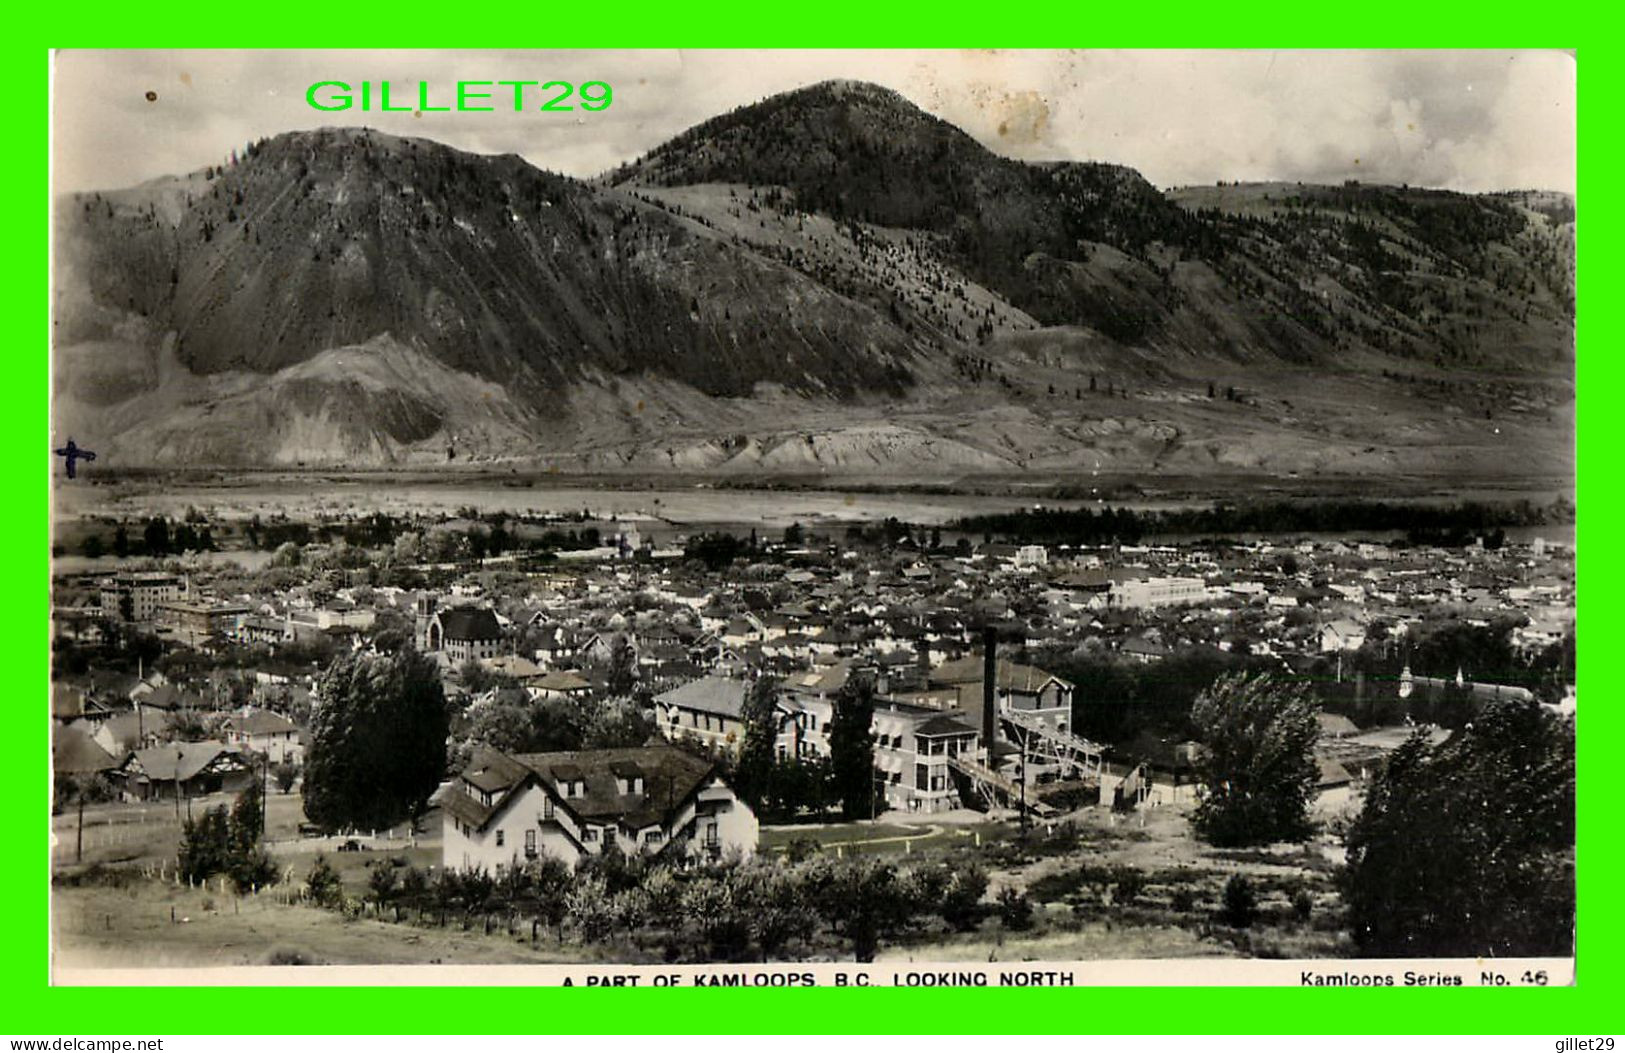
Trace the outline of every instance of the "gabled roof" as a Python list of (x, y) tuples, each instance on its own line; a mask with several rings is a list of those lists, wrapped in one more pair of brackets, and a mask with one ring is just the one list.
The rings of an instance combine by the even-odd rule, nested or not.
[(220, 758), (237, 767), (246, 768), (238, 749), (217, 741), (205, 741), (192, 743), (171, 743), (134, 751), (124, 762), (123, 767), (136, 769), (153, 781), (189, 780)]
[(297, 730), (297, 725), (286, 716), (264, 709), (256, 709), (245, 715), (234, 715), (222, 722), (222, 727), (250, 735), (261, 735), (293, 732)]
[(571, 670), (554, 670), (527, 679), (525, 684), (538, 690), (561, 692), (580, 691), (588, 690), (592, 687), (592, 683)]
[[(634, 830), (660, 823), (713, 776), (714, 764), (670, 745), (650, 745), (645, 747), (512, 755), (480, 747), (461, 778), (494, 796), (489, 808), (462, 790), (457, 779), (440, 787), (434, 802), (459, 820), (482, 829), (528, 786), (537, 785), (555, 800), (556, 805), (586, 822), (613, 822)], [(644, 793), (621, 794), (619, 782), (629, 772), (643, 776)], [(560, 781), (584, 781), (585, 796), (565, 798), (556, 791)]]
[(444, 640), (477, 641), (500, 639), (502, 635), (501, 627), (494, 612), (486, 608), (463, 607), (444, 610), (437, 615)]
[(79, 774), (106, 771), (119, 767), (119, 761), (98, 744), (79, 724), (55, 729), (52, 738), (52, 751), (53, 771), (58, 774)]
[(706, 676), (660, 694), (655, 699), (657, 704), (671, 706), (740, 719), (749, 686), (746, 681), (729, 677)]
[[(631, 748), (520, 755), (515, 759), (555, 785), (561, 772), (578, 772), (585, 781), (586, 797), (568, 799), (563, 804), (586, 821), (614, 820), (633, 830), (659, 823), (713, 773), (713, 764), (670, 745)], [(620, 794), (616, 768), (629, 766), (644, 776), (643, 794)]]
[[(1037, 691), (1052, 679), (1067, 687), (1073, 686), (1070, 682), (1033, 666), (1000, 659), (997, 663), (996, 684), (1001, 689), (1024, 691)], [(980, 656), (969, 656), (964, 658), (947, 661), (932, 670), (928, 677), (931, 684), (978, 684), (982, 683), (984, 659)]]

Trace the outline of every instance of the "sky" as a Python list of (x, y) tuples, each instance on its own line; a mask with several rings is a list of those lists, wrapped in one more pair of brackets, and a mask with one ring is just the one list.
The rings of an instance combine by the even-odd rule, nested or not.
[[(425, 136), (476, 153), (515, 153), (545, 169), (579, 177), (595, 176), (709, 117), (782, 91), (832, 78), (867, 79), (891, 88), (1000, 153), (1023, 160), (1093, 160), (1130, 165), (1159, 187), (1233, 181), (1373, 182), (1476, 191), (1511, 189), (1575, 190), (1575, 58), (1562, 51), (1070, 51), (631, 51), (597, 52), (491, 51), (63, 51), (56, 54), (52, 172), (58, 190), (112, 189), (217, 163), (250, 139), (327, 125), (365, 125), (396, 134)], [(432, 104), (444, 104), (458, 80), (607, 81), (615, 100), (602, 112), (361, 113), (316, 111), (306, 101), (306, 88), (320, 80), (391, 82), (393, 94), (415, 97), (423, 81)]]

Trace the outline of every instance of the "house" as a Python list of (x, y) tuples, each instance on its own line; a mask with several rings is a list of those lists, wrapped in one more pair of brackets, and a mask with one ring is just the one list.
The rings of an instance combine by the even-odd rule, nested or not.
[(525, 679), (522, 683), (537, 699), (561, 699), (583, 697), (593, 689), (593, 684), (575, 672), (566, 670), (553, 670)]
[(719, 858), (727, 853), (747, 857), (757, 850), (759, 828), (756, 816), (717, 772), (714, 764), (672, 746), (656, 745), (633, 748), (511, 755), (488, 749), (477, 750), (468, 767), (434, 795), (443, 815), (443, 863), (448, 869), (501, 871), (546, 856), (573, 864), (584, 856), (611, 851), (671, 858)]
[(1366, 638), (1365, 628), (1350, 620), (1340, 619), (1325, 624), (1320, 631), (1320, 653), (1332, 653), (1340, 651), (1357, 651), (1364, 645)]
[(157, 611), (160, 622), (191, 644), (216, 636), (227, 636), (236, 632), (239, 621), (252, 613), (252, 609), (248, 604), (206, 601), (190, 601), (175, 600), (159, 604)]
[(110, 772), (119, 767), (119, 760), (95, 740), (89, 729), (83, 723), (54, 728), (52, 736), (52, 769), (54, 774), (60, 776), (71, 776)]
[(242, 714), (229, 717), (219, 727), (227, 743), (245, 748), (268, 757), (271, 763), (302, 763), (304, 756), (304, 745), (297, 725), (286, 717), (266, 709), (251, 709)]
[(245, 788), (256, 777), (254, 771), (236, 748), (219, 741), (206, 741), (191, 743), (171, 743), (135, 750), (111, 774), (120, 785), (127, 799), (140, 800), (174, 799), (177, 795), (188, 797), (220, 792), (235, 793)]
[[(1063, 732), (1070, 729), (1074, 684), (1033, 666), (1000, 659), (997, 664), (995, 683), (995, 700), (1000, 711), (1017, 710), (1043, 720)], [(938, 665), (927, 677), (928, 689), (955, 689), (957, 696), (957, 704), (974, 726), (980, 726), (983, 698), (983, 658), (971, 656)]]
[(1014, 565), (1018, 568), (1036, 568), (1045, 566), (1048, 562), (1048, 552), (1044, 545), (1023, 545), (1017, 549), (1013, 559)]
[(456, 664), (471, 660), (482, 660), (496, 657), (501, 652), (503, 633), (494, 611), (488, 608), (459, 607), (438, 611), (430, 617), (425, 630), (425, 650), (429, 652), (443, 651), (447, 659)]
[(1165, 659), (1172, 654), (1171, 649), (1159, 639), (1145, 634), (1137, 634), (1124, 641), (1119, 650), (1121, 654), (1141, 664), (1148, 664)]
[(730, 677), (706, 676), (659, 694), (653, 700), (662, 733), (669, 739), (690, 738), (711, 747), (735, 751), (742, 740), (745, 730), (743, 707), (750, 685), (747, 681)]

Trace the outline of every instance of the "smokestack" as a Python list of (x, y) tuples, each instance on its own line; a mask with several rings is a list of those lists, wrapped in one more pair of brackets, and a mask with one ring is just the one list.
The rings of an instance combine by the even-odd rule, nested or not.
[(982, 731), (983, 742), (991, 762), (995, 726), (997, 648), (997, 633), (993, 626), (984, 627), (984, 665)]

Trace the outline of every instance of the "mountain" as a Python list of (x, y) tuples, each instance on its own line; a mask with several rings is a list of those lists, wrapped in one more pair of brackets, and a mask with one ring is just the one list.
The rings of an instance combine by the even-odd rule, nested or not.
[(1131, 169), (1101, 163), (1017, 163), (879, 86), (829, 81), (715, 117), (590, 183), (542, 172), (515, 156), (481, 156), (364, 129), (326, 129), (265, 139), (202, 172), (56, 202), (54, 424), (124, 464), (448, 464), (500, 462), (572, 470), (954, 475), (1023, 472), (1317, 472), (1565, 476), (1570, 462), (1574, 306), (1573, 199), (1534, 191), (1485, 196), (1378, 186), (1227, 185), (1159, 191)]

